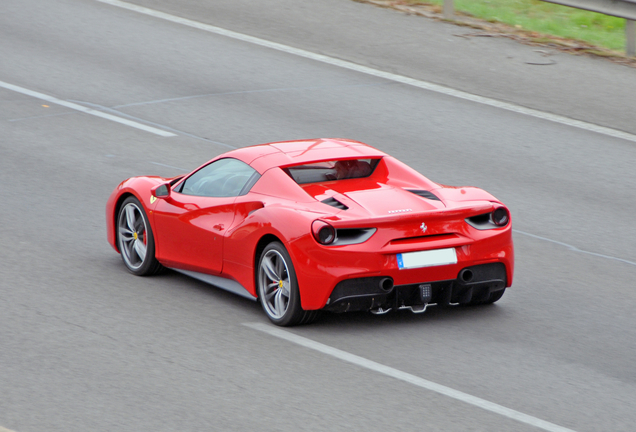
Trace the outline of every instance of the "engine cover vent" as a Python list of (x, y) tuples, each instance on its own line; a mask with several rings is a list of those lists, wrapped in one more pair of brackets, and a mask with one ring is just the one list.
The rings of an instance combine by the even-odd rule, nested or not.
[(418, 190), (406, 189), (407, 191), (415, 194), (423, 198), (425, 198), (431, 200), (442, 201), (436, 195), (429, 191), (425, 190)]
[(332, 197), (331, 197), (321, 201), (323, 203), (339, 209), (342, 210), (346, 210), (349, 208), (348, 207), (334, 198)]

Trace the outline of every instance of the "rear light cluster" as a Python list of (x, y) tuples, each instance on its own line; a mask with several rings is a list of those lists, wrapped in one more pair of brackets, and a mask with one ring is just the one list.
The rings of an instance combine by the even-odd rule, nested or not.
[(319, 220), (315, 220), (312, 224), (312, 233), (314, 237), (317, 242), (323, 245), (329, 245), (333, 243), (336, 239), (336, 232), (335, 228), (326, 222)]
[(510, 221), (510, 214), (508, 209), (503, 206), (498, 206), (491, 212), (474, 216), (466, 219), (466, 222), (473, 227), (477, 229), (484, 230), (498, 228), (507, 226)]
[(377, 230), (376, 228), (339, 228), (337, 229), (327, 222), (320, 220), (314, 220), (311, 226), (312, 235), (319, 244), (327, 246), (343, 246), (363, 243), (370, 239)]
[(506, 207), (499, 207), (491, 213), (491, 219), (493, 223), (499, 227), (502, 227), (508, 224), (509, 220), (509, 213)]

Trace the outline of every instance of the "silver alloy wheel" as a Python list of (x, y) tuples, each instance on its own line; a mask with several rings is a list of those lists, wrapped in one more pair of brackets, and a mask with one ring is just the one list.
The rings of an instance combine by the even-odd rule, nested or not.
[(290, 300), (290, 286), (291, 282), (287, 264), (283, 256), (277, 250), (271, 249), (265, 253), (261, 259), (258, 276), (259, 289), (263, 305), (270, 316), (275, 319), (282, 319), (288, 309)]
[(119, 246), (122, 256), (127, 266), (133, 270), (137, 270), (143, 265), (146, 258), (147, 250), (147, 231), (146, 222), (141, 210), (135, 203), (129, 201), (120, 211), (118, 220)]

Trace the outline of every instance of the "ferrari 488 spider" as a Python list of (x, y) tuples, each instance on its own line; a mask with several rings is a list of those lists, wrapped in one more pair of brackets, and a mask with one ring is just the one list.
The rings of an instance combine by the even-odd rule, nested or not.
[(390, 156), (363, 143), (341, 139), (318, 139), (273, 143), (237, 149), (221, 155), (188, 174), (174, 178), (134, 177), (122, 182), (109, 197), (106, 210), (108, 241), (121, 255), (126, 268), (135, 275), (151, 275), (166, 267), (259, 301), (272, 323), (285, 326), (311, 322), (321, 309), (336, 312), (368, 310), (377, 314), (400, 308), (422, 313), (429, 304), (486, 304), (496, 302), (513, 281), (514, 256), (509, 209), (490, 194), (474, 187), (450, 187), (437, 184)]

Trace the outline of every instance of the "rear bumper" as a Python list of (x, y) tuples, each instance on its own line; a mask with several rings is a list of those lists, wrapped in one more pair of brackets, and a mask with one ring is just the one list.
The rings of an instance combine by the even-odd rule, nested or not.
[[(388, 251), (380, 244), (364, 244), (330, 248), (318, 247), (313, 239), (305, 237), (289, 244), (297, 275), (303, 309), (312, 310), (325, 308), (335, 310), (339, 308), (336, 303), (346, 304), (344, 298), (358, 295), (359, 299), (351, 302), (350, 310), (373, 309), (362, 305), (390, 301), (395, 297), (398, 302), (421, 284), (431, 284), (434, 299), (429, 303), (447, 301), (441, 300), (442, 291), (450, 299), (446, 302), (457, 303), (460, 295), (466, 295), (468, 288), (473, 287), (472, 298), (487, 290), (494, 290), (511, 286), (514, 272), (514, 250), (511, 230), (509, 226), (504, 229), (478, 233), (464, 243), (452, 245), (456, 251), (457, 263), (416, 268), (400, 268), (396, 253), (449, 248), (447, 244), (418, 244)], [(383, 278), (390, 278), (396, 287), (389, 292), (382, 291), (378, 285)], [(482, 269), (497, 268), (497, 277), (492, 277), (481, 273)], [(473, 269), (473, 279), (461, 278), (465, 269)]]
[(504, 289), (507, 285), (507, 278), (505, 265), (501, 263), (493, 263), (467, 267), (463, 268), (456, 279), (437, 281), (423, 281), (417, 283), (394, 286), (388, 283), (389, 278), (381, 276), (349, 279), (342, 281), (336, 285), (323, 309), (335, 312), (342, 312), (379, 309), (396, 309), (410, 307), (414, 310), (419, 309), (428, 304), (466, 304), (474, 300), (479, 301), (485, 300), (492, 292)]

